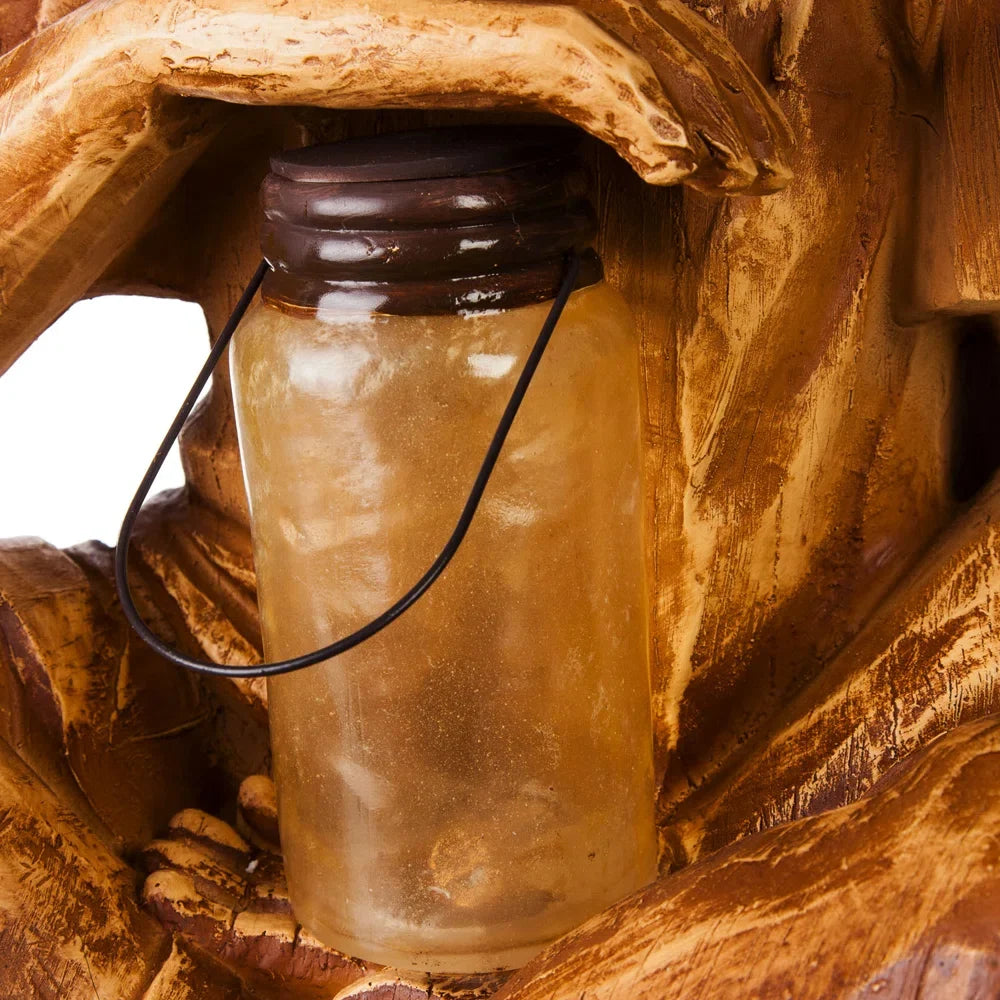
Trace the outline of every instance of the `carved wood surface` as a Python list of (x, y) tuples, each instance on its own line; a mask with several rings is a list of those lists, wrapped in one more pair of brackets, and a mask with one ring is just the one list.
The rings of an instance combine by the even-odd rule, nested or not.
[[(241, 806), (240, 823), (252, 836), (248, 842), (226, 823), (197, 809), (186, 809), (172, 817), (164, 836), (148, 844), (142, 853), (142, 867), (149, 873), (142, 890), (143, 902), (163, 925), (242, 976), (251, 990), (307, 997), (328, 997), (373, 972), (366, 964), (323, 946), (296, 921), (290, 905), (278, 845), (267, 843), (267, 833), (277, 825), (271, 780), (259, 775), (244, 782), (240, 792)], [(255, 849), (253, 842), (262, 840), (265, 846)]]
[[(69, 784), (78, 794), (70, 801), (90, 819), (117, 847), (135, 850), (144, 845), (177, 808), (198, 797), (197, 746), (184, 736), (206, 723), (206, 714), (194, 687), (145, 650), (134, 646), (114, 604), (106, 553), (90, 546), (69, 555), (31, 539), (0, 544), (0, 615), (5, 623), (0, 651), (8, 691), (14, 696), (5, 705), (3, 734), (37, 773), (62, 790)], [(39, 736), (22, 731), (24, 718), (37, 720)], [(77, 801), (82, 790), (86, 806)]]
[(997, 64), (1000, 51), (1000, 24), (995, 5), (977, 3), (972, 0), (926, 3), (927, 11), (916, 12), (926, 79), (926, 128), (921, 129), (921, 189), (912, 238), (918, 250), (913, 281), (915, 307), (923, 312), (996, 313), (1000, 308), (1000, 232), (988, 222), (1000, 216), (1000, 106), (997, 97)]
[(695, 794), (667, 821), (676, 863), (700, 857), (747, 834), (852, 802), (899, 760), (964, 722), (1000, 712), (1000, 630), (996, 629), (1000, 573), (1000, 480), (995, 480), (981, 498), (949, 528), (846, 648), (766, 726), (739, 766), (724, 774), (701, 794)]
[[(985, 482), (991, 463), (952, 420), (968, 395), (958, 365), (964, 317), (999, 311), (1000, 11), (973, 0), (724, 0), (594, 0), (574, 8), (532, 3), (310, 3), (17, 0), (0, 17), (0, 364), (3, 368), (77, 297), (113, 290), (179, 295), (199, 302), (217, 332), (258, 259), (256, 192), (269, 151), (350, 134), (542, 109), (588, 128), (606, 271), (631, 304), (642, 340), (654, 706), (666, 867), (704, 858), (566, 940), (506, 989), (505, 996), (839, 996), (974, 997), (996, 993), (995, 890), (989, 840), (996, 728), (970, 724), (909, 759), (934, 736), (997, 710), (994, 484), (966, 511), (952, 492), (958, 466)], [(0, 991), (14, 996), (89, 996), (86, 965), (97, 952), (100, 997), (235, 997), (248, 989), (400, 998), (449, 987), (387, 972), (350, 982), (344, 959), (301, 939), (279, 893), (280, 865), (249, 879), (215, 845), (238, 833), (201, 815), (199, 833), (167, 820), (181, 806), (216, 808), (267, 854), (268, 785), (237, 785), (268, 762), (263, 686), (225, 681), (187, 685), (128, 638), (110, 590), (107, 550), (93, 544), (61, 553), (36, 540), (0, 546), (0, 727), (19, 758), (0, 753), (0, 805), (18, 820), (0, 831), (0, 934), (17, 941), (35, 910), (38, 954), (60, 954), (63, 983), (0, 960)], [(153, 502), (140, 527), (134, 566), (145, 614), (184, 648), (244, 663), (256, 657), (258, 639), (247, 517), (225, 373), (182, 438), (188, 488)], [(153, 838), (145, 901), (176, 934), (173, 943), (139, 914), (116, 858)], [(93, 883), (107, 931), (66, 899)], [(686, 181), (685, 191), (646, 185), (620, 157), (653, 181)], [(764, 198), (711, 196), (778, 189), (792, 168), (794, 183)], [(881, 788), (855, 803), (889, 767), (906, 758)], [(36, 881), (14, 879), (36, 857)], [(238, 975), (206, 965), (210, 953)]]
[(570, 933), (508, 983), (496, 1000), (603, 1000), (614, 997), (667, 1000), (691, 997), (823, 1000), (830, 997), (881, 1000), (928, 997), (967, 1000), (995, 996), (1000, 989), (995, 920), (1000, 908), (1000, 723), (995, 718), (961, 727), (903, 763), (886, 783), (855, 804), (773, 829), (728, 848), (622, 903)]
[[(705, 168), (704, 184), (741, 189), (760, 181), (766, 187), (784, 181), (785, 123), (725, 40), (674, 0), (664, 0), (659, 15), (642, 24), (659, 73), (644, 58), (576, 7), (558, 5), (386, 0), (363, 8), (331, 1), (315, 9), (309, 0), (248, 0), (237, 8), (196, 0), (154, 6), (137, 0), (86, 3), (0, 58), (0, 85), (6, 115), (0, 154), (0, 216), (6, 229), (0, 324), (0, 364), (8, 364), (134, 240), (227, 116), (224, 102), (335, 107), (504, 108), (557, 113), (611, 144), (653, 183), (677, 183)], [(602, 15), (628, 23), (628, 7), (612, 3)], [(679, 113), (667, 94), (674, 88), (689, 106)], [(114, 210), (114, 226), (101, 225)], [(726, 73), (720, 82), (709, 66)]]
[(949, 413), (954, 400), (955, 345), (946, 322), (936, 317), (903, 325), (907, 294), (899, 273), (912, 268), (912, 245), (897, 237), (897, 219), (917, 202), (915, 135), (926, 123), (899, 113), (900, 101), (923, 99), (923, 85), (898, 37), (905, 28), (888, 4), (790, 4), (798, 17), (784, 17), (777, 5), (719, 5), (715, 16), (762, 78), (770, 78), (798, 142), (790, 162), (796, 179), (787, 189), (762, 199), (711, 200), (696, 192), (657, 191), (621, 175), (607, 158), (601, 160), (603, 250), (611, 275), (635, 310), (643, 341), (643, 373), (647, 404), (647, 472), (653, 602), (653, 681), (664, 816), (723, 768), (733, 766), (771, 716), (838, 653), (953, 515)]
[(91, 1000), (98, 997), (120, 1000), (194, 1000), (208, 996), (222, 1000), (237, 1000), (244, 996), (238, 979), (189, 953), (182, 943), (173, 943), (160, 924), (138, 907), (134, 870), (120, 860), (58, 796), (38, 779), (4, 742), (0, 741), (0, 913), (0, 977), (5, 997), (39, 1000)]

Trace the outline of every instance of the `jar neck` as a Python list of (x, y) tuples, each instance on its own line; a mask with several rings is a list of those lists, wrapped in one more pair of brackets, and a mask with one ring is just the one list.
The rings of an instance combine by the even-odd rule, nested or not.
[[(448, 315), (506, 310), (551, 301), (556, 295), (566, 269), (565, 254), (523, 267), (466, 276), (426, 277), (408, 280), (336, 280), (316, 274), (298, 273), (281, 268), (270, 271), (261, 287), (264, 302), (288, 312), (313, 314), (319, 311), (332, 313), (406, 315)], [(603, 267), (597, 252), (588, 248), (581, 252), (581, 265), (577, 290), (603, 281)]]

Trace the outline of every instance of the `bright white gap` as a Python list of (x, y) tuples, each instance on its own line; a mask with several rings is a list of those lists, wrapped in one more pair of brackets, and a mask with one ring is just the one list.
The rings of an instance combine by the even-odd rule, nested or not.
[[(209, 347), (203, 311), (195, 304), (153, 297), (109, 295), (76, 303), (39, 338), (0, 379), (0, 477), (0, 538), (34, 534), (61, 548), (92, 538), (114, 545), (125, 510), (156, 449), (205, 358)], [(184, 483), (177, 446), (173, 448), (150, 494)]]

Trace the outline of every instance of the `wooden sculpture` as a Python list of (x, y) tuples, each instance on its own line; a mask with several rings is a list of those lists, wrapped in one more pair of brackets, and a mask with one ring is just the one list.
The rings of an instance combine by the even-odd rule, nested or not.
[[(507, 1000), (543, 998), (991, 998), (1000, 992), (998, 825), (1000, 672), (998, 419), (1000, 252), (1000, 8), (977, 0), (591, 0), (576, 6), (478, 0), (378, 0), (359, 6), (328, 0), (6, 0), (0, 12), (0, 354), (4, 369), (77, 298), (119, 290), (196, 300), (217, 332), (258, 259), (256, 192), (271, 151), (345, 135), (486, 116), (559, 115), (588, 131), (606, 271), (631, 304), (642, 338), (654, 702), (663, 878), (566, 937), (504, 984), (400, 977), (326, 950), (299, 928), (284, 898), (268, 767), (263, 683), (182, 677), (131, 637), (116, 606), (107, 547), (94, 542), (61, 551), (33, 538), (0, 544), (0, 994), (13, 1000), (169, 1000), (280, 996), (374, 998), (495, 994)], [(144, 614), (170, 641), (223, 662), (249, 664), (259, 655), (254, 580), (227, 379), (222, 374), (182, 440), (187, 487), (156, 499), (142, 517), (133, 568)], [(7, 490), (32, 472), (7, 469)]]

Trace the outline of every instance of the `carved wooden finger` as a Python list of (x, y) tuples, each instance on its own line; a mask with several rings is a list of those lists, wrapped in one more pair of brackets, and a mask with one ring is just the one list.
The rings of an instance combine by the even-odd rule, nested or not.
[[(655, 16), (629, 24), (624, 3), (591, 3), (582, 8), (557, 4), (482, 2), (388, 3), (359, 16), (355, 9), (331, 2), (312, 23), (304, 23), (298, 9), (259, 0), (230, 22), (225, 11), (204, 3), (179, 4), (169, 22), (140, 20), (138, 29), (151, 60), (149, 71), (166, 91), (252, 103), (292, 103), (334, 107), (520, 107), (556, 113), (610, 144), (651, 184), (677, 183), (717, 154), (709, 147), (731, 145), (729, 164), (737, 172), (758, 173), (742, 134), (752, 118), (757, 161), (781, 172), (790, 137), (779, 113), (727, 40), (677, 0), (661, 0), (651, 5)], [(685, 87), (681, 80), (715, 81), (706, 62), (723, 75), (725, 86)], [(268, 46), (269, 62), (263, 71), (253, 63), (262, 43)], [(248, 31), (248, 16), (259, 16), (259, 27)], [(673, 86), (680, 100), (672, 101), (664, 88)]]
[(278, 829), (276, 791), (272, 779), (265, 775), (252, 775), (242, 782), (239, 790), (238, 801), (239, 810), (237, 827), (239, 831), (261, 849), (276, 853), (280, 853), (280, 841)]
[(868, 796), (852, 805), (756, 835), (652, 886), (570, 933), (518, 974), (497, 996), (497, 1000), (610, 1000), (679, 1000), (696, 997), (731, 1000), (794, 997), (798, 1000), (874, 997), (885, 1000), (919, 997), (971, 1000), (996, 995), (1000, 987), (1000, 952), (994, 920), (1000, 905), (1000, 719), (967, 724), (909, 759)]
[(225, 823), (198, 810), (185, 810), (171, 820), (168, 836), (151, 842), (142, 852), (142, 859), (147, 871), (175, 870), (188, 875), (206, 900), (235, 910), (247, 896), (248, 880), (248, 867), (251, 863), (250, 847)]
[(1000, 711), (1000, 611), (996, 596), (1000, 589), (1000, 482), (998, 478), (978, 502), (946, 533), (849, 646), (768, 726), (742, 763), (688, 799), (674, 816), (665, 818), (676, 864), (702, 855), (750, 833), (856, 800), (894, 763), (960, 723)]
[(164, 926), (216, 958), (235, 973), (253, 983), (273, 986), (278, 981), (289, 991), (321, 989), (329, 995), (365, 973), (369, 967), (319, 943), (298, 924), (289, 905), (281, 859), (267, 853), (258, 853), (228, 824), (199, 810), (187, 809), (172, 818), (166, 836), (150, 843), (142, 853), (142, 862), (150, 873), (141, 892), (146, 906)]
[(257, 0), (233, 16), (209, 3), (179, 3), (169, 20), (130, 15), (130, 32), (142, 48), (143, 71), (166, 92), (246, 103), (301, 104), (331, 107), (517, 107), (556, 112), (612, 144), (651, 181), (670, 184), (681, 180), (696, 166), (697, 152), (691, 147), (679, 112), (670, 104), (649, 64), (583, 14), (569, 6), (513, 6), (502, 3), (434, 2), (389, 3), (364, 10), (329, 2), (316, 18), (312, 9)]
[(674, 106), (682, 110), (688, 142), (704, 149), (697, 169), (688, 183), (701, 190), (756, 193), (778, 190), (791, 178), (785, 158), (793, 143), (789, 127), (776, 103), (731, 46), (719, 44), (717, 31), (702, 17), (677, 0), (661, 0), (639, 5), (621, 0), (589, 0), (580, 7), (621, 38), (628, 39), (638, 53), (649, 61)]

